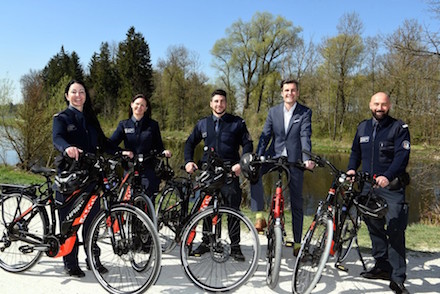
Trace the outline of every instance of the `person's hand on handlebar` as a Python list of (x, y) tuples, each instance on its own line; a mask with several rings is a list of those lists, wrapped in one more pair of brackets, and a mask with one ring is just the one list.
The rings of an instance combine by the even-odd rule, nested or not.
[(382, 188), (384, 188), (389, 185), (389, 180), (384, 176), (377, 176), (375, 180), (376, 181), (376, 185)]
[(313, 170), (313, 169), (316, 165), (314, 161), (310, 160), (306, 160), (304, 163), (304, 168), (308, 169), (309, 170)]
[(185, 168), (186, 172), (190, 174), (192, 174), (196, 169), (197, 171), (198, 167), (194, 162), (188, 162), (187, 164), (186, 162)]
[(170, 150), (165, 150), (161, 153), (165, 155), (165, 157), (169, 158), (172, 157), (172, 154)]
[(132, 151), (122, 151), (122, 155), (127, 157), (131, 159), (135, 156), (134, 155)]
[(236, 164), (231, 167), (231, 170), (236, 174), (234, 175), (239, 176), (241, 172), (241, 167), (239, 163)]
[(65, 152), (69, 157), (78, 161), (79, 157), (79, 154), (83, 152), (83, 150), (78, 148), (74, 146), (71, 146), (67, 148), (66, 147)]

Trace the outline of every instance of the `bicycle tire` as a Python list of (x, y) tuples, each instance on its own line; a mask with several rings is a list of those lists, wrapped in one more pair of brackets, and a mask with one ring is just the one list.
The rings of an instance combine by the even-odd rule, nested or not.
[(282, 253), (282, 230), (280, 225), (275, 225), (272, 232), (271, 236), (268, 235), (268, 250), (266, 260), (267, 258), (266, 273), (266, 282), (270, 289), (274, 289), (278, 284), (281, 263)]
[(157, 219), (156, 214), (153, 203), (150, 198), (144, 193), (134, 192), (133, 199), (133, 205), (139, 208), (147, 214), (147, 215), (152, 221), (155, 227), (157, 227)]
[(182, 217), (186, 216), (187, 212), (182, 206), (181, 198), (182, 196), (180, 190), (175, 186), (171, 186), (163, 190), (165, 191), (160, 198), (157, 208), (157, 212), (156, 213), (158, 221), (157, 227), (162, 249), (162, 252), (167, 253), (171, 252), (175, 248), (177, 244), (176, 239), (176, 235), (178, 230), (181, 225), (180, 220), (181, 222)]
[[(182, 244), (180, 250), (182, 264), (187, 277), (198, 287), (206, 291), (215, 292), (231, 291), (242, 285), (250, 279), (257, 268), (260, 252), (260, 246), (258, 234), (250, 220), (240, 212), (234, 209), (226, 207), (221, 207), (216, 211), (211, 207), (196, 214), (190, 219), (183, 232), (182, 237)], [(241, 260), (232, 254), (231, 235), (239, 233), (239, 245), (245, 260)], [(210, 251), (200, 256), (192, 256), (191, 249), (201, 244), (206, 238), (210, 239), (209, 245)], [(203, 223), (211, 221), (208, 231), (203, 229)], [(237, 222), (233, 223), (234, 218)], [(211, 225), (214, 223), (218, 225)], [(213, 233), (213, 226), (215, 229)]]
[(360, 225), (360, 217), (358, 214), (356, 207), (352, 206), (350, 209), (349, 213), (346, 217), (343, 224), (340, 235), (339, 247), (337, 255), (337, 260), (340, 262), (344, 261), (347, 257), (357, 237), (357, 233)]
[[(13, 193), (0, 196), (0, 267), (9, 272), (21, 272), (33, 267), (41, 257), (43, 251), (33, 249), (33, 245), (31, 245), (27, 242), (14, 238), (13, 234), (26, 235), (32, 234), (36, 242), (44, 243), (44, 238), (48, 233), (48, 218), (47, 213), (43, 207), (37, 206), (33, 207), (35, 196), (26, 195), (26, 194)], [(16, 212), (22, 213), (30, 208), (35, 212), (29, 214), (23, 221), (18, 223), (11, 229), (15, 232), (10, 232), (9, 225), (17, 216)], [(28, 248), (25, 253), (25, 248)]]
[(311, 292), (319, 281), (320, 278), (329, 256), (333, 238), (333, 218), (326, 215), (322, 215), (313, 221), (305, 236), (303, 241), (295, 263), (292, 279), (292, 287), (293, 293), (300, 294), (307, 294)]
[[(87, 251), (89, 266), (92, 270), (95, 277), (104, 289), (111, 293), (142, 293), (155, 283), (160, 273), (161, 265), (161, 253), (160, 242), (155, 228), (149, 217), (141, 210), (133, 205), (123, 204), (119, 204), (110, 208), (110, 211), (103, 210), (93, 219), (87, 238)], [(105, 273), (100, 273), (97, 268), (98, 264), (103, 266), (109, 271)]]

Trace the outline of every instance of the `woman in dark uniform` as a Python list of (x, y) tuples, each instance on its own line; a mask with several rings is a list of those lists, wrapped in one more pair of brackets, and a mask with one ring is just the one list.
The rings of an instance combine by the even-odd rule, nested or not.
[[(114, 153), (119, 149), (114, 145), (105, 137), (95, 113), (87, 90), (83, 82), (77, 80), (73, 80), (68, 83), (65, 89), (64, 97), (68, 106), (65, 110), (55, 115), (53, 119), (53, 143), (56, 149), (62, 153), (73, 159), (78, 160), (80, 153), (85, 152), (92, 153), (96, 153), (98, 147), (109, 153)], [(71, 253), (63, 257), (65, 269), (70, 276), (81, 277), (85, 276), (78, 263), (78, 238)], [(83, 239), (84, 241), (93, 218), (99, 211), (99, 206), (96, 202), (85, 221), (83, 228)], [(59, 209), (59, 214), (60, 222), (64, 221), (76, 202), (72, 200), (69, 204)], [(67, 196), (57, 191), (56, 198), (57, 203), (63, 204)], [(99, 270), (102, 274), (108, 270), (100, 264), (97, 264)], [(63, 166), (58, 166), (58, 172), (62, 171)], [(123, 152), (129, 156), (131, 155), (127, 152)]]
[[(131, 151), (135, 154), (141, 154), (148, 155), (152, 152), (162, 153), (167, 157), (171, 157), (172, 153), (168, 150), (165, 150), (161, 136), (159, 126), (157, 121), (151, 119), (151, 105), (148, 99), (142, 94), (138, 94), (134, 96), (130, 105), (128, 119), (120, 121), (115, 131), (110, 139), (115, 145), (119, 145), (123, 140), (124, 144), (124, 148)], [(156, 176), (154, 168), (154, 160), (145, 162), (142, 177), (142, 183), (146, 188), (146, 193), (154, 203), (154, 198), (159, 189), (160, 179)]]

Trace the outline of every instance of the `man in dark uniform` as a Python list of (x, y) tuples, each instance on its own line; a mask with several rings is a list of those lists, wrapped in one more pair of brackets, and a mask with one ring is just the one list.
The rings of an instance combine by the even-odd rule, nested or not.
[[(384, 219), (375, 219), (364, 216), (370, 235), (372, 243), (372, 254), (375, 260), (375, 266), (369, 271), (361, 273), (364, 278), (373, 279), (383, 279), (390, 280), (390, 288), (396, 293), (409, 293), (404, 284), (406, 277), (406, 262), (405, 231), (408, 220), (408, 206), (405, 200), (405, 184), (402, 177), (408, 164), (410, 152), (410, 138), (408, 126), (400, 120), (395, 119), (388, 115), (391, 104), (389, 96), (385, 93), (379, 92), (372, 96), (369, 106), (373, 116), (371, 119), (363, 121), (358, 125), (352, 148), (347, 174), (354, 174), (356, 169), (362, 164), (362, 170), (376, 176), (377, 187), (373, 190), (375, 194), (385, 199), (388, 205), (388, 211)], [(370, 190), (368, 184), (363, 190)]]
[[(237, 116), (226, 113), (227, 101), (226, 91), (219, 89), (213, 92), (211, 96), (210, 106), (213, 114), (198, 121), (192, 132), (186, 142), (184, 152), (185, 163), (185, 168), (188, 173), (193, 172), (199, 168), (193, 160), (195, 147), (203, 140), (206, 147), (213, 148), (218, 155), (228, 164), (232, 166), (232, 171), (238, 176), (241, 171), (239, 163), (240, 158), (239, 149), (241, 145), (243, 154), (252, 152), (253, 147), (251, 139), (244, 120)], [(242, 197), (242, 191), (240, 187), (239, 178), (235, 177), (230, 184), (224, 185), (221, 189), (221, 193), (226, 205), (235, 209), (239, 210)], [(244, 257), (239, 246), (239, 236), (235, 237), (231, 235), (231, 250), (231, 254), (236, 260), (243, 261)], [(211, 251), (207, 245), (203, 243), (190, 254), (196, 255), (200, 255)], [(201, 161), (206, 161), (206, 155), (205, 153)]]

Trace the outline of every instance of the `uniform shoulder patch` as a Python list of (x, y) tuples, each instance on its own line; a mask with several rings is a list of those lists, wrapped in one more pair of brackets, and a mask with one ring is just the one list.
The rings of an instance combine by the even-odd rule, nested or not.
[(410, 150), (410, 142), (408, 140), (404, 140), (402, 143), (402, 147), (406, 150)]

